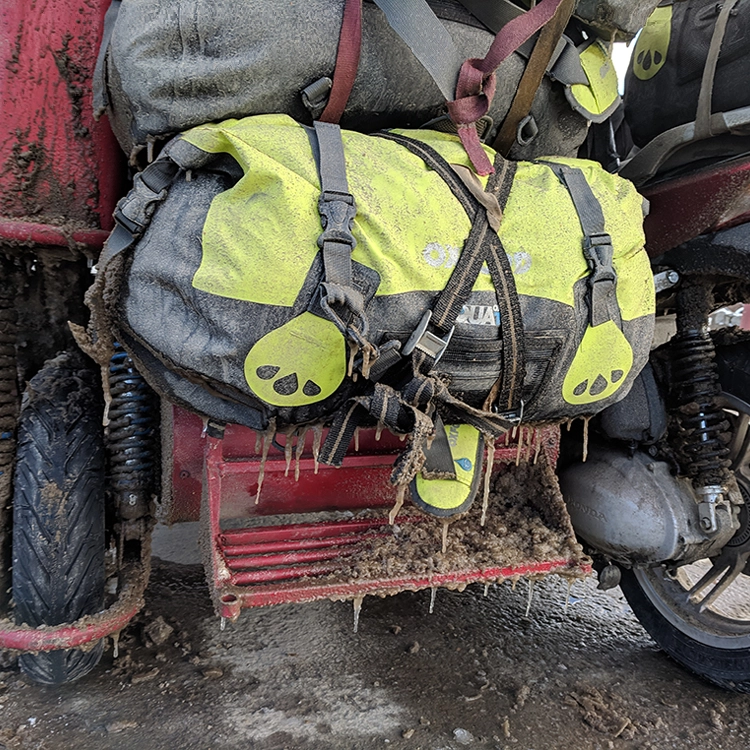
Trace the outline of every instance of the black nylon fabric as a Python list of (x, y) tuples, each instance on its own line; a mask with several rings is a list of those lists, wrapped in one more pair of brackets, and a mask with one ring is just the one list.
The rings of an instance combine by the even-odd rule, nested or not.
[[(635, 144), (641, 147), (666, 130), (695, 120), (702, 75), (711, 39), (721, 5), (712, 0), (683, 0), (672, 4), (672, 26), (670, 43), (663, 66), (652, 78), (641, 80), (634, 74), (632, 62), (626, 75), (624, 100), (625, 116)], [(750, 0), (740, 0), (731, 12), (718, 60), (713, 89), (711, 113), (728, 111), (750, 105)]]

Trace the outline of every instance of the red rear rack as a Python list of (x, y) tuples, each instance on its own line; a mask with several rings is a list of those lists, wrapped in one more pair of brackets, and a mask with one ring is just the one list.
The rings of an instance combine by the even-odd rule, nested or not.
[[(341, 470), (317, 465), (306, 442), (297, 467), (293, 458), (288, 465), (282, 446), (271, 448), (265, 463), (260, 495), (256, 504), (261, 466), (260, 452), (255, 451), (255, 433), (235, 426), (223, 439), (205, 436), (205, 469), (208, 517), (206, 523), (215, 600), (220, 616), (235, 620), (243, 607), (324, 599), (356, 599), (367, 594), (386, 595), (402, 591), (437, 587), (464, 588), (468, 583), (496, 581), (526, 575), (539, 576), (554, 572), (580, 577), (590, 572), (588, 561), (576, 543), (555, 481), (542, 501), (557, 507), (540, 508), (539, 514), (554, 519), (558, 553), (552, 557), (535, 554), (528, 542), (532, 535), (496, 508), (489, 507), (487, 526), (481, 526), (482, 497), (477, 498), (471, 511), (444, 531), (444, 521), (423, 514), (407, 504), (392, 526), (386, 518), (397, 494), (388, 482), (391, 466), (402, 444), (390, 434), (378, 443), (372, 430), (361, 432), (360, 447), (368, 452), (348, 455)], [(514, 470), (517, 462), (528, 469), (536, 456), (540, 472), (549, 469), (557, 459), (559, 433), (557, 427), (523, 431), (517, 440), (496, 445), (493, 473)], [(254, 522), (249, 527), (231, 528), (240, 508)], [(507, 551), (507, 558), (495, 555), (498, 544)], [(462, 546), (471, 535), (470, 555)], [(411, 557), (401, 550), (418, 550)], [(229, 517), (223, 513), (226, 499)]]

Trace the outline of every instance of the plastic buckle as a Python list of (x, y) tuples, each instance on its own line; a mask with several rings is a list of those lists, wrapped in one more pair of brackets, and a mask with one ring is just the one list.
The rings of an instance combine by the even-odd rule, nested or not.
[(353, 249), (357, 243), (351, 231), (356, 211), (356, 205), (353, 195), (346, 193), (337, 193), (328, 191), (321, 193), (318, 203), (318, 208), (324, 232), (318, 237), (317, 244), (322, 249), (325, 242), (337, 242), (349, 245)]
[(435, 364), (439, 361), (449, 344), (455, 329), (453, 325), (444, 339), (431, 333), (427, 328), (432, 316), (432, 310), (427, 310), (424, 314), (420, 322), (403, 347), (402, 352), (403, 356), (408, 356), (416, 349), (430, 356)]
[(606, 232), (600, 232), (589, 235), (586, 235), (583, 240), (583, 246), (584, 250), (589, 250), (594, 247), (605, 246), (612, 246), (612, 239), (610, 234)]
[(521, 399), (519, 409), (517, 410), (513, 410), (501, 413), (498, 411), (496, 406), (493, 407), (493, 411), (499, 414), (499, 416), (508, 421), (517, 425), (521, 423), (523, 419), (525, 403), (523, 399)]

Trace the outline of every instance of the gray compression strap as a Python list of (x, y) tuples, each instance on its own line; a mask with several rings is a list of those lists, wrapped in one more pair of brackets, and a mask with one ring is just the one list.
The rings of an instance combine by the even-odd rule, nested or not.
[(464, 6), (467, 10), (484, 24), (489, 29), (495, 34), (509, 22), (515, 18), (523, 14), (525, 10), (506, 0), (496, 0), (490, 3), (485, 0), (459, 0), (460, 4)]
[(722, 6), (713, 32), (708, 51), (700, 87), (696, 115), (694, 136), (697, 141), (712, 136), (711, 124), (712, 96), (717, 65), (730, 14), (738, 0), (726, 0)]
[(417, 59), (432, 77), (446, 100), (450, 101), (454, 99), (458, 75), (465, 58), (456, 47), (449, 33), (431, 9), (425, 0), (374, 0), (375, 4), (383, 11), (390, 26), (409, 47)]
[(321, 193), (318, 206), (324, 231), (317, 241), (322, 250), (326, 283), (334, 284), (350, 288), (352, 284), (351, 254), (357, 242), (351, 232), (352, 223), (356, 212), (356, 205), (353, 197), (349, 192), (341, 129), (335, 124), (315, 121), (314, 128), (319, 150), (319, 172), (321, 187)]
[(606, 232), (604, 215), (600, 204), (581, 170), (554, 163), (546, 162), (568, 190), (577, 213), (584, 234), (583, 245), (583, 253), (590, 270), (588, 282), (590, 290), (591, 314), (591, 327), (596, 326), (611, 320), (620, 325), (619, 314), (614, 296), (616, 275), (613, 265), (613, 250), (611, 236)]

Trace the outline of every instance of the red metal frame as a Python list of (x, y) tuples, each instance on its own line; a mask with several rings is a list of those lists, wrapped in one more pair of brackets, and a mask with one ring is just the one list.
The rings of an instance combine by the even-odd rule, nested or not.
[[(221, 616), (235, 620), (243, 607), (310, 601), (324, 598), (350, 599), (369, 594), (387, 594), (407, 590), (493, 581), (515, 576), (542, 574), (576, 568), (577, 572), (590, 573), (588, 567), (577, 567), (568, 559), (558, 559), (513, 566), (501, 563), (479, 569), (461, 570), (410, 577), (377, 576), (344, 583), (325, 579), (365, 546), (400, 529), (428, 521), (428, 517), (417, 513), (399, 515), (392, 527), (383, 513), (371, 517), (232, 529), (222, 528), (222, 522), (240, 506), (240, 517), (276, 515), (286, 513), (318, 513), (323, 511), (390, 508), (396, 500), (396, 490), (388, 482), (392, 464), (403, 444), (389, 433), (376, 440), (375, 430), (361, 431), (359, 454), (351, 450), (340, 469), (320, 466), (316, 475), (316, 462), (310, 455), (311, 441), (304, 441), (298, 471), (294, 459), (288, 464), (281, 450), (266, 460), (260, 496), (258, 490), (262, 459), (255, 447), (255, 432), (234, 425), (223, 438), (205, 436), (205, 478), (207, 491), (208, 529), (214, 593)], [(551, 426), (535, 432), (528, 445), (538, 445), (546, 460), (555, 464), (559, 445), (559, 428)], [(520, 449), (516, 443), (496, 445), (495, 465), (530, 459), (529, 448)], [(354, 483), (347, 482), (347, 472), (352, 472)], [(295, 485), (302, 488), (291, 498)]]
[(680, 244), (707, 232), (740, 224), (750, 221), (750, 157), (743, 156), (708, 167), (674, 179), (665, 180), (646, 187), (641, 191), (650, 203), (650, 211), (645, 221), (646, 248), (650, 256), (654, 258)]
[(0, 209), (0, 243), (69, 246), (72, 241), (93, 249), (100, 248), (104, 235), (90, 230), (111, 229), (113, 207), (121, 195), (125, 163), (106, 121), (95, 123), (92, 112), (92, 80), (103, 19), (110, 0), (58, 0), (31, 4), (25, 0), (5, 0), (0, 6)]
[(132, 619), (144, 605), (143, 595), (148, 581), (149, 564), (146, 560), (143, 565), (137, 565), (124, 572), (117, 601), (109, 608), (99, 613), (82, 618), (76, 622), (38, 628), (25, 625), (15, 625), (9, 621), (0, 621), (0, 648), (23, 651), (50, 651), (74, 648), (120, 632)]

